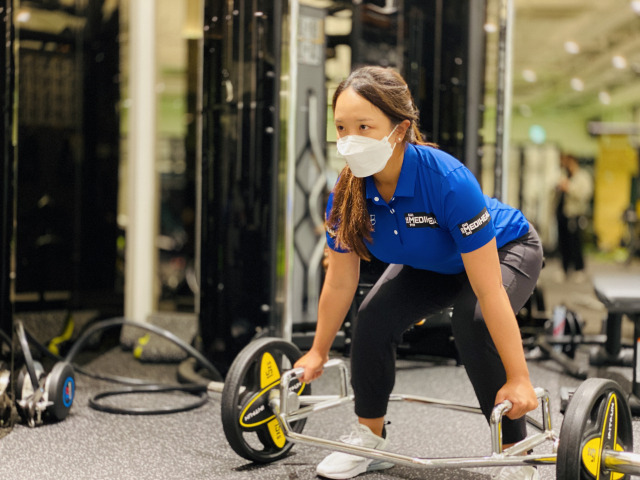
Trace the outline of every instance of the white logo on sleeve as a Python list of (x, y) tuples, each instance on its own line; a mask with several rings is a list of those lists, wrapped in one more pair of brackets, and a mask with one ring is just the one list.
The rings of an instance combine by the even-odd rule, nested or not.
[(460, 231), (465, 238), (475, 233), (483, 228), (490, 223), (491, 217), (489, 213), (485, 207), (477, 216), (470, 220), (459, 225)]

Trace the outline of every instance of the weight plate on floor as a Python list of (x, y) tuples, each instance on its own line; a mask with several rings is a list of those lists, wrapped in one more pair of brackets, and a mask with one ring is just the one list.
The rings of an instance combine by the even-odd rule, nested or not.
[[(252, 342), (241, 351), (231, 365), (224, 384), (221, 402), (221, 413), (223, 428), (227, 440), (234, 451), (239, 455), (249, 460), (261, 463), (271, 462), (285, 456), (292, 446), (286, 439), (278, 421), (269, 404), (270, 399), (279, 395), (280, 377), (283, 372), (292, 368), (294, 364), (302, 354), (296, 345), (283, 340), (272, 338), (262, 338)], [(295, 380), (289, 388), (298, 395), (310, 393), (310, 386)], [(292, 429), (299, 434), (304, 427), (305, 419), (291, 423)]]
[(560, 432), (556, 469), (557, 480), (617, 480), (630, 478), (628, 476), (617, 472), (605, 471), (602, 450), (631, 451), (633, 446), (632, 418), (625, 394), (617, 383), (608, 379), (592, 378), (582, 383), (570, 399)]
[(74, 370), (70, 363), (64, 362), (57, 362), (46, 379), (45, 389), (48, 393), (48, 399), (51, 403), (47, 408), (47, 412), (51, 414), (56, 420), (62, 420), (67, 417), (73, 403), (75, 392), (75, 381)]

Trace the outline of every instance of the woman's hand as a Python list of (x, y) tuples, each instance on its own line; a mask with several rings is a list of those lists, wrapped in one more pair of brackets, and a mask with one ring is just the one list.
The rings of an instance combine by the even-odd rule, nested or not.
[(511, 402), (513, 406), (506, 416), (511, 419), (516, 419), (537, 408), (538, 402), (535, 391), (530, 381), (528, 379), (519, 381), (512, 380), (507, 382), (497, 393), (495, 403), (497, 405), (507, 400)]
[(304, 374), (300, 378), (304, 383), (309, 383), (318, 378), (322, 375), (324, 365), (328, 360), (328, 355), (322, 355), (312, 349), (304, 355), (295, 363), (294, 368), (304, 368)]

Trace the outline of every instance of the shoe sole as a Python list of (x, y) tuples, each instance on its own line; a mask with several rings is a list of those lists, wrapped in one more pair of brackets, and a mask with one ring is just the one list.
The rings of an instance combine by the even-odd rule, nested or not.
[(347, 472), (326, 473), (322, 473), (316, 470), (317, 475), (334, 480), (346, 480), (357, 476), (364, 473), (381, 470), (388, 469), (394, 466), (393, 463), (380, 460), (372, 462), (368, 465), (366, 469), (359, 468), (355, 468)]
[(368, 472), (373, 471), (383, 470), (391, 468), (396, 465), (394, 463), (381, 460), (379, 460), (371, 463), (368, 467), (366, 471)]

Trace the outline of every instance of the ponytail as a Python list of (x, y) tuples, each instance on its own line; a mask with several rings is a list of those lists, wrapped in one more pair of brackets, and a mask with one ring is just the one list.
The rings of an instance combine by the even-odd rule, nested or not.
[(329, 217), (325, 223), (328, 231), (335, 232), (337, 247), (355, 252), (362, 259), (369, 261), (371, 257), (363, 240), (370, 241), (373, 228), (367, 209), (365, 188), (365, 178), (355, 177), (348, 166), (344, 166), (333, 192), (334, 196), (332, 209)]

